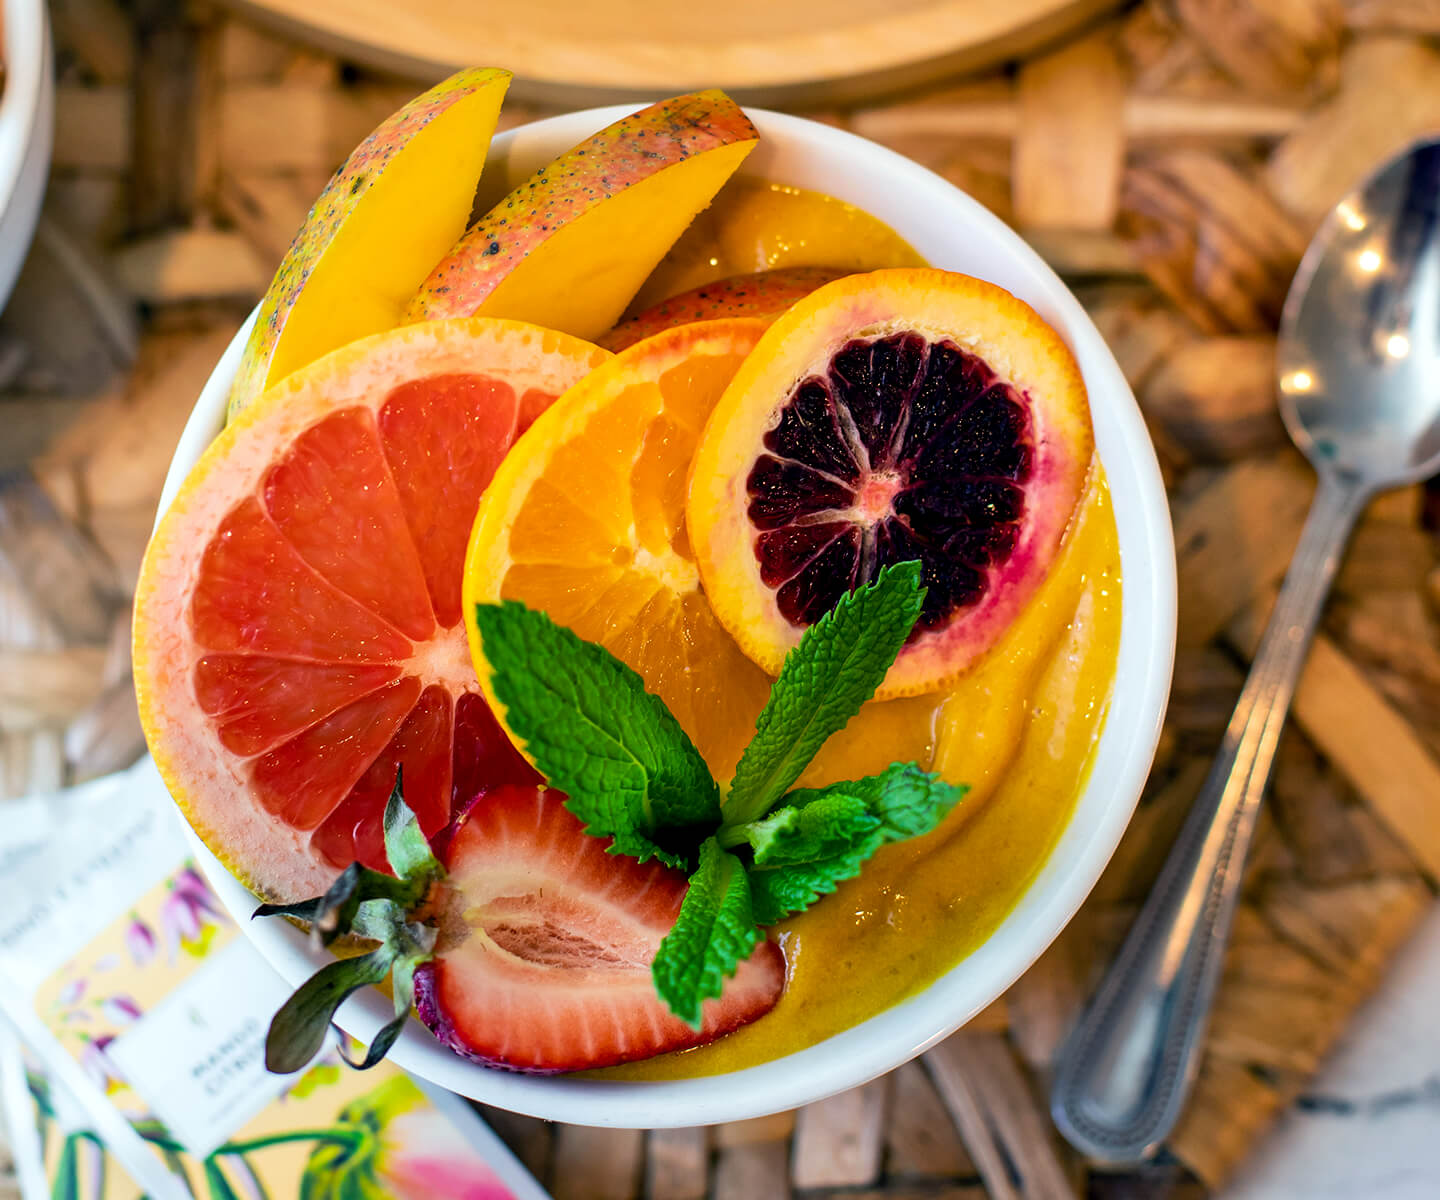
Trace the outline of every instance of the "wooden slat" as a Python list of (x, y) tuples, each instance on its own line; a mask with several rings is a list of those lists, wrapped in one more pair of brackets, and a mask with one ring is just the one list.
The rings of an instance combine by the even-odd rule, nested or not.
[(563, 1125), (557, 1127), (550, 1188), (555, 1200), (631, 1200), (640, 1190), (644, 1167), (644, 1135), (642, 1131)]
[(79, 58), (89, 73), (101, 84), (126, 84), (131, 78), (134, 66), (133, 32), (128, 14), (116, 0), (51, 0), (50, 9), (57, 41)]
[(720, 1124), (714, 1127), (715, 1144), (723, 1148), (772, 1142), (785, 1142), (792, 1136), (796, 1122), (796, 1113), (793, 1109), (765, 1116)]
[(1014, 213), (1018, 226), (1106, 231), (1115, 223), (1125, 151), (1123, 116), (1125, 85), (1119, 58), (1108, 36), (1102, 34), (1072, 42), (1058, 51), (1023, 64), (1018, 75), (1019, 122), (1014, 151)]
[(798, 1111), (793, 1144), (792, 1179), (796, 1187), (804, 1189), (829, 1186), (858, 1186), (873, 1183), (880, 1175), (885, 1116), (889, 1095), (889, 1079), (882, 1078), (804, 1107)]
[(716, 1161), (712, 1200), (757, 1200), (761, 1197), (785, 1200), (792, 1194), (788, 1173), (788, 1146), (777, 1141), (723, 1148)]
[(244, 236), (234, 232), (191, 228), (165, 231), (132, 243), (113, 254), (111, 262), (119, 284), (136, 299), (151, 305), (230, 297), (258, 298), (268, 285), (269, 273)]
[(56, 90), (56, 112), (52, 164), (58, 168), (78, 168), (94, 170), (120, 171), (129, 167), (133, 104), (129, 88), (121, 86), (90, 87), (61, 84)]
[[(925, 1054), (924, 1060), (993, 1200), (1074, 1200), (1075, 1195), (1057, 1155), (1053, 1133), (1002, 1037), (961, 1031)], [(1018, 1179), (1012, 1182), (1012, 1169)]]
[(704, 1127), (655, 1130), (650, 1132), (647, 1139), (647, 1161), (645, 1194), (648, 1200), (704, 1200), (707, 1193), (710, 1144), (710, 1131)]
[(887, 1176), (941, 1178), (969, 1176), (975, 1173), (974, 1166), (925, 1070), (917, 1060), (901, 1065), (892, 1075), (892, 1093), (885, 1137), (885, 1169)]
[(1314, 487), (1314, 475), (1297, 455), (1287, 454), (1271, 458), (1237, 463), (1194, 494), (1177, 499), (1174, 516), (1180, 603), (1178, 640), (1182, 646), (1198, 647), (1212, 639), (1233, 616), (1282, 578), (1294, 551)]
[[(1417, 735), (1356, 666), (1334, 643), (1324, 636), (1315, 639), (1294, 699), (1294, 716), (1322, 752), (1434, 878), (1440, 878), (1440, 821), (1436, 820), (1436, 798), (1440, 796), (1440, 764)], [(1245, 652), (1254, 653), (1269, 605), (1247, 609), (1229, 626), (1228, 637)]]
[(1276, 403), (1275, 339), (1269, 336), (1201, 339), (1176, 349), (1149, 378), (1139, 397), (1147, 419), (1161, 422), (1169, 434), (1182, 444), (1195, 460), (1234, 459), (1274, 451), (1289, 443)]

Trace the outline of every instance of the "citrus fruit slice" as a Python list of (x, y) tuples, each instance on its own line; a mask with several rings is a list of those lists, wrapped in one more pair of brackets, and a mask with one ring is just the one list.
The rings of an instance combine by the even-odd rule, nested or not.
[(597, 339), (597, 344), (616, 352), (665, 329), (693, 322), (731, 317), (762, 317), (771, 319), (816, 288), (844, 274), (841, 270), (822, 267), (794, 267), (726, 278), (678, 294), (641, 311)]
[(500, 730), (479, 692), (459, 613), (464, 550), (478, 499), (525, 419), (605, 359), (609, 353), (574, 338), (511, 321), (462, 319), (404, 328), (358, 341), (290, 375), (221, 432), (188, 476), (148, 547), (135, 598), (134, 663), (140, 713), (148, 743), (171, 793), (208, 846), (257, 894), (283, 902), (318, 894), (350, 860), (385, 870), (380, 818), (398, 766), (404, 766), (406, 798), (432, 836), (483, 786), (536, 779)]
[(848, 277), (817, 289), (774, 322), (734, 377), (706, 426), (694, 457), (687, 506), (688, 529), (701, 577), (715, 614), (745, 652), (768, 672), (778, 672), (785, 654), (844, 591), (869, 581), (887, 564), (920, 559), (927, 596), (917, 625), (876, 695), (881, 699), (936, 690), (968, 668), (1016, 617), (1047, 572), (1081, 493), (1093, 445), (1086, 394), (1078, 367), (1064, 342), (1028, 306), (996, 286), (963, 275), (930, 269), (895, 269)]
[(693, 448), (711, 408), (765, 327), (760, 320), (738, 318), (680, 326), (637, 344), (593, 371), (540, 416), (500, 466), (479, 507), (465, 563), (463, 599), (476, 663), (485, 678), (484, 660), (472, 616), (475, 604), (517, 598), (588, 639), (600, 643), (643, 676), (649, 689), (664, 700), (719, 778), (729, 777), (769, 691), (769, 680), (737, 647), (716, 619), (703, 593), (684, 527), (684, 487)]

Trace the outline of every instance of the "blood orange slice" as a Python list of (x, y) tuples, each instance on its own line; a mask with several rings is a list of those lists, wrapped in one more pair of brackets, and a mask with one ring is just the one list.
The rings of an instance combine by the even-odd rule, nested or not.
[(207, 844), (257, 894), (282, 902), (318, 894), (351, 859), (384, 870), (380, 818), (398, 765), (405, 766), (406, 796), (427, 835), (435, 833), (483, 786), (535, 780), (486, 707), (471, 665), (459, 605), (464, 550), (479, 497), (519, 431), (557, 395), (610, 356), (587, 342), (518, 322), (462, 318), (408, 327), (360, 340), (294, 373), (242, 414), (216, 439), (188, 477), (150, 542), (137, 589), (133, 659), (141, 717), (152, 752), (172, 794)]
[(1093, 446), (1087, 399), (1079, 369), (1064, 342), (1034, 311), (1002, 289), (967, 276), (928, 269), (900, 269), (853, 276), (826, 285), (794, 305), (770, 327), (727, 388), (696, 447), (686, 518), (701, 579), (717, 617), (751, 659), (773, 674), (807, 627), (832, 607), (841, 593), (870, 580), (887, 564), (919, 558), (927, 591), (923, 615), (876, 696), (882, 699), (936, 690), (955, 678), (988, 649), (1027, 603), (1049, 568), (1081, 493)]

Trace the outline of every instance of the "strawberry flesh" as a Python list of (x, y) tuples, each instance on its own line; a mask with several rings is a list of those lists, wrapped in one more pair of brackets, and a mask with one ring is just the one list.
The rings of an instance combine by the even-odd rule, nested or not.
[(550, 1073), (602, 1067), (703, 1044), (761, 1016), (775, 1005), (784, 986), (784, 959), (777, 945), (764, 940), (727, 983), (720, 998), (705, 1002), (701, 1030), (695, 1031), (668, 1011), (656, 994), (649, 964), (675, 920), (688, 884), (680, 871), (605, 852), (610, 840), (589, 836), (564, 805), (564, 794), (542, 787), (506, 786), (480, 796), (459, 824), (444, 853), (448, 877), (436, 911), (440, 932), (435, 958), (415, 974), (415, 1010), (441, 1041), (468, 1059), (521, 1072)]

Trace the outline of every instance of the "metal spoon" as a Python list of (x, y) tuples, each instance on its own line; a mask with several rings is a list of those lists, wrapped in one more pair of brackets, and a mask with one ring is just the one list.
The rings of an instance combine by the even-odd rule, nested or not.
[(1064, 1136), (1081, 1152), (1105, 1163), (1132, 1164), (1152, 1155), (1174, 1126), (1193, 1079), (1241, 883), (1244, 861), (1286, 713), (1345, 543), (1364, 505), (1376, 491), (1420, 480), (1440, 470), (1440, 143), (1440, 139), (1421, 142), (1390, 161), (1330, 213), (1301, 261), (1283, 310), (1278, 348), (1279, 406), (1288, 431), (1318, 472), (1319, 486), (1295, 554), (1214, 765), (1134, 927), (1057, 1060), (1052, 1093), (1052, 1115)]

